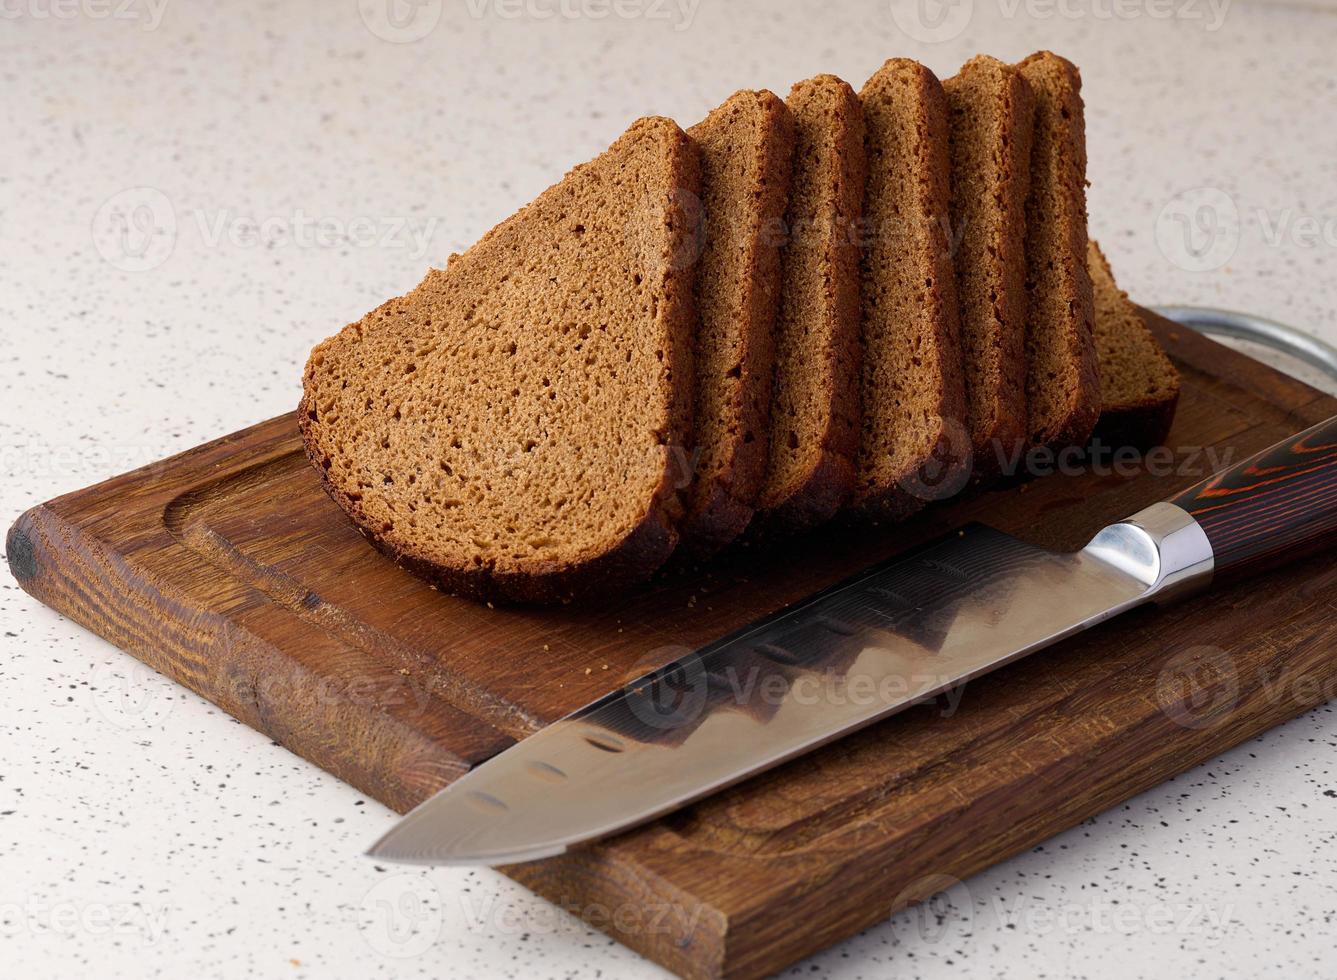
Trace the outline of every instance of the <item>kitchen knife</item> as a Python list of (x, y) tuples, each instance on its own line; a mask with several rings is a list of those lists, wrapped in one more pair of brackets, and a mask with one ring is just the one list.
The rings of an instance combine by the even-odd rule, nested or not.
[(1131, 608), (1150, 602), (1160, 603), (1321, 550), (1332, 556), (1337, 545), (1337, 421), (1335, 416), (1173, 497), (1103, 529), (1079, 553), (1051, 553), (977, 523), (882, 564), (646, 674), (522, 741), (467, 773), (404, 816), (368, 853), (376, 859), (428, 864), (508, 864), (556, 855), (575, 845), (631, 828), (974, 678)]

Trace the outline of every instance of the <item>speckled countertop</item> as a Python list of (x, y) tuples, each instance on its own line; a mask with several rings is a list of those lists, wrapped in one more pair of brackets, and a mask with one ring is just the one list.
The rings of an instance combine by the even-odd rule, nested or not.
[[(1089, 110), (1092, 222), (1126, 288), (1144, 303), (1195, 302), (1267, 313), (1337, 342), (1337, 16), (1330, 5), (1232, 4), (1225, 0), (997, 0), (747, 3), (718, 0), (454, 0), (192, 4), (170, 0), (16, 0), (0, 9), (3, 146), (0, 156), (0, 515), (6, 523), (28, 506), (292, 408), (308, 347), (388, 296), (401, 292), (577, 162), (601, 150), (635, 115), (656, 111), (690, 123), (737, 87), (786, 87), (821, 70), (859, 83), (890, 55), (918, 56), (943, 75), (980, 49), (1010, 59), (1050, 46), (1083, 66)], [(658, 968), (490, 872), (377, 869), (358, 852), (390, 823), (391, 813), (26, 597), (0, 570), (0, 956), (6, 976), (548, 977), (662, 975)], [(795, 975), (943, 977), (1329, 976), (1337, 892), (1337, 716), (1324, 707), (952, 889), (928, 919), (902, 915), (795, 968)]]

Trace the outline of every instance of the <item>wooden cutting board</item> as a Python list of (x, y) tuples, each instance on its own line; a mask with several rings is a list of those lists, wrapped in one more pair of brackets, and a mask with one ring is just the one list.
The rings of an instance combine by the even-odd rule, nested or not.
[[(293, 416), (280, 417), (26, 512), (8, 533), (8, 561), (25, 590), (305, 757), (399, 811), (409, 808), (469, 768), (629, 678), (933, 535), (976, 518), (1051, 548), (1077, 549), (1098, 529), (1337, 411), (1336, 400), (1169, 322), (1149, 319), (1186, 376), (1170, 457), (1156, 467), (1055, 476), (935, 509), (896, 529), (828, 530), (766, 550), (755, 548), (591, 608), (495, 609), (438, 594), (373, 551), (323, 493), (301, 452)], [(968, 686), (955, 709), (928, 703), (639, 830), (557, 859), (507, 869), (508, 874), (681, 975), (696, 977), (764, 975), (815, 951), (1314, 706), (1337, 674), (1337, 567), (1322, 556), (1245, 585), (1162, 610), (1139, 610)]]

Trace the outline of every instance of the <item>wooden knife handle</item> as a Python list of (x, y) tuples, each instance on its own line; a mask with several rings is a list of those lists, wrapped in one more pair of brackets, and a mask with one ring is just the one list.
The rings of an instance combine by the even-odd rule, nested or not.
[(1213, 550), (1215, 580), (1239, 578), (1308, 554), (1337, 549), (1337, 415), (1222, 471), (1170, 500), (1193, 516), (1205, 532)]

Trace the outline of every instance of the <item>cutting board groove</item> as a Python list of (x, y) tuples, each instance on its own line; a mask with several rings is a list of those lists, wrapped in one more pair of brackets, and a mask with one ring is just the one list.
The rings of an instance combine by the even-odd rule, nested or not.
[[(550, 610), (496, 609), (439, 594), (374, 552), (323, 493), (301, 452), (293, 417), (281, 417), (32, 509), (9, 531), (8, 562), (24, 589), (286, 746), (401, 812), (527, 734), (654, 666), (936, 534), (976, 519), (1052, 548), (1076, 549), (1099, 527), (1182, 490), (1213, 470), (1337, 412), (1337, 401), (1227, 348), (1147, 315), (1186, 378), (1171, 445), (1177, 453), (1163, 472), (1065, 474), (938, 507), (891, 532), (828, 528), (796, 541), (744, 548), (705, 568), (678, 570), (634, 594), (596, 606)], [(1337, 575), (1331, 556), (1320, 557), (1167, 610), (1139, 610), (968, 686), (952, 701), (928, 703), (632, 833), (549, 861), (507, 869), (507, 873), (678, 973), (691, 977), (762, 976), (880, 920), (899, 908), (1045, 839), (1314, 705), (1337, 679)]]

